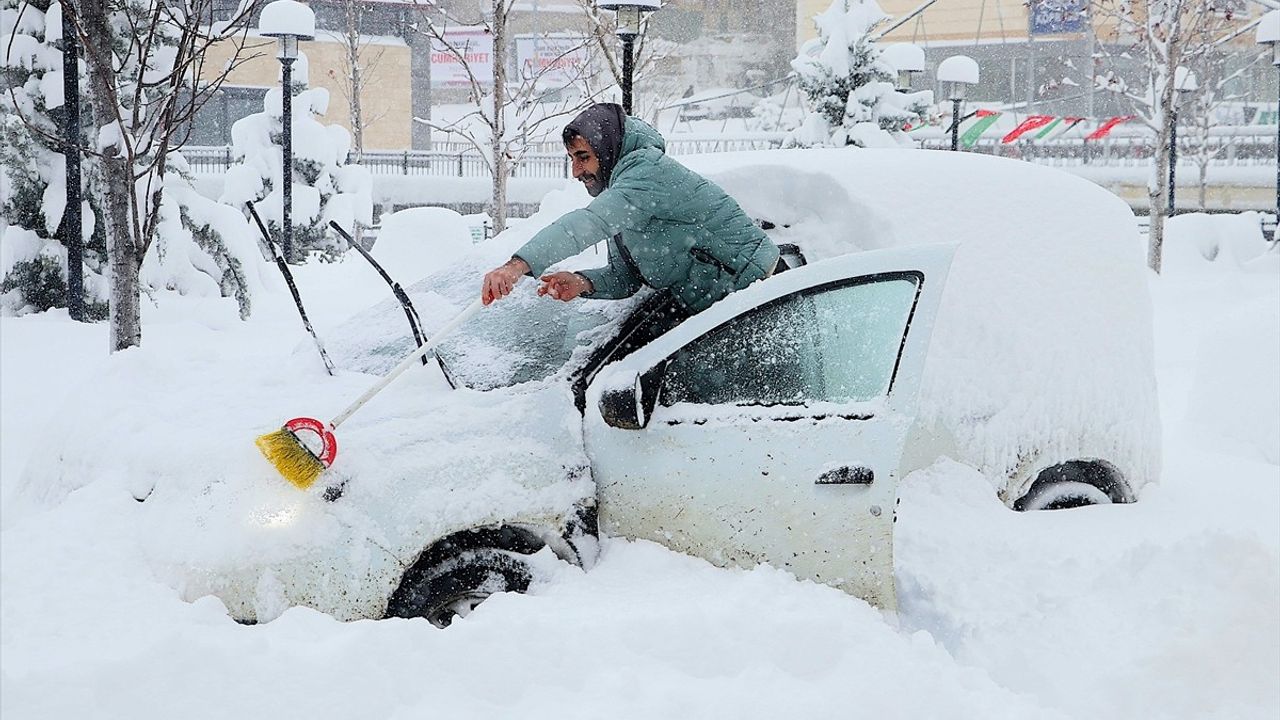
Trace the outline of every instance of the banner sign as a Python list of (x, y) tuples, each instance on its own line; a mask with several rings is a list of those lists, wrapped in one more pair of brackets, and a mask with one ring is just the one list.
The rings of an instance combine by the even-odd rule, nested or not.
[(529, 80), (536, 78), (539, 86), (554, 88), (572, 84), (586, 74), (590, 58), (587, 38), (580, 35), (518, 35), (515, 39), (517, 67), (520, 79)]
[[(972, 116), (975, 120), (966, 127), (959, 138), (959, 142), (966, 148), (972, 148), (982, 134), (999, 120), (1001, 113), (983, 109), (979, 109)], [(965, 118), (960, 120), (963, 124)]]
[(1055, 121), (1055, 116), (1039, 115), (1030, 116), (1002, 138), (1002, 144), (1008, 144), (1013, 142), (1023, 135), (1033, 130), (1039, 129)]
[(431, 82), (433, 87), (469, 87), (471, 82), (467, 67), (481, 85), (492, 85), (493, 71), (493, 48), (492, 35), (480, 27), (464, 27), (444, 31), (444, 42), (433, 37), (431, 57)]
[(1132, 114), (1127, 116), (1121, 116), (1113, 117), (1104, 122), (1095, 130), (1084, 139), (1086, 140), (1096, 140), (1101, 139), (1110, 133), (1115, 126), (1135, 118)]
[(1089, 20), (1088, 13), (1089, 0), (1030, 0), (1029, 9), (1029, 32), (1031, 36), (1086, 32)]

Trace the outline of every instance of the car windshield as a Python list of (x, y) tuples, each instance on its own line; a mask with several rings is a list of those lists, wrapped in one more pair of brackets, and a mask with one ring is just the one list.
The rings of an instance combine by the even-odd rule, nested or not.
[(621, 308), (617, 302), (581, 300), (566, 303), (536, 296), (533, 283), (524, 283), (513, 295), (486, 308), (439, 347), (439, 354), (452, 378), (471, 388), (485, 390), (549, 378), (568, 365), (577, 352), (583, 352), (610, 338)]
[[(483, 309), (442, 342), (437, 352), (451, 379), (471, 389), (486, 390), (550, 378), (584, 363), (589, 350), (607, 341), (647, 293), (625, 300), (577, 300), (565, 303), (536, 295), (537, 283), (525, 280), (507, 297)], [(416, 347), (403, 307), (393, 298), (388, 299), (352, 317), (325, 342), (332, 358), (344, 369), (383, 375)], [(476, 298), (484, 272), (496, 264), (495, 258), (479, 254), (437, 271), (405, 288), (420, 318), (423, 332), (429, 337)]]

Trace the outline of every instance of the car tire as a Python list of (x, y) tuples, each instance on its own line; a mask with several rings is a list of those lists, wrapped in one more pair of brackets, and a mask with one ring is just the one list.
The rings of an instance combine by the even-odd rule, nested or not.
[(1050, 510), (1065, 509), (1093, 505), (1110, 504), (1114, 501), (1102, 490), (1088, 483), (1078, 481), (1038, 482), (1028, 493), (1017, 501), (1014, 508), (1020, 511)]
[(448, 627), (457, 617), (464, 617), (485, 599), (494, 594), (504, 592), (526, 592), (533, 576), (528, 565), (509, 552), (493, 548), (473, 548), (461, 552), (436, 564), (409, 587), (402, 587), (392, 599), (392, 605), (388, 609), (388, 616), (409, 617), (422, 617), (438, 627)]

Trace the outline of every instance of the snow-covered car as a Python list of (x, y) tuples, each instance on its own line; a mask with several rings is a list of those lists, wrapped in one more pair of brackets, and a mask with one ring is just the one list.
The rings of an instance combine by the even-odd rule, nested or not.
[[(533, 283), (478, 316), (440, 351), (440, 365), (457, 388), (515, 396), (559, 388), (580, 412), (563, 423), (581, 444), (596, 490), (601, 531), (652, 540), (722, 565), (767, 562), (889, 607), (893, 606), (892, 526), (898, 479), (945, 456), (975, 467), (988, 477), (1000, 498), (1016, 511), (1133, 501), (1139, 488), (1158, 474), (1159, 434), (1152, 352), (1151, 311), (1134, 217), (1124, 202), (1086, 181), (1043, 167), (985, 156), (897, 150), (730, 153), (689, 159), (690, 164), (727, 189), (781, 243), (792, 245), (810, 262), (745, 289), (681, 324), (672, 320), (660, 292), (621, 301), (557, 302), (532, 295)], [(565, 208), (555, 206), (499, 238), (466, 261), (418, 282), (409, 292), (418, 302), (435, 305), (439, 321), (474, 296), (477, 278)], [(390, 301), (353, 319), (338, 354), (353, 369), (381, 373), (411, 348), (399, 309)], [(591, 249), (564, 266), (599, 265), (604, 255)]]
[[(1158, 473), (1159, 433), (1153, 370), (1151, 312), (1134, 218), (1123, 202), (1084, 180), (1039, 166), (978, 155), (901, 150), (735, 152), (686, 160), (728, 191), (780, 242), (796, 246), (789, 268), (682, 322), (663, 294), (646, 291), (626, 300), (555, 301), (535, 295), (533, 282), (486, 309), (442, 343), (437, 359), (403, 376), (339, 430), (343, 450), (315, 492), (297, 492), (258, 457), (248, 442), (286, 407), (323, 417), (337, 410), (414, 348), (403, 310), (392, 297), (356, 315), (327, 338), (330, 354), (346, 373), (297, 377), (298, 361), (276, 369), (231, 353), (192, 352), (190, 388), (174, 393), (175, 378), (137, 353), (120, 353), (28, 463), (26, 493), (68, 492), (105, 464), (148, 470), (140, 480), (123, 469), (151, 561), (192, 599), (213, 593), (242, 621), (266, 621), (299, 604), (345, 619), (423, 615), (442, 625), (494, 592), (525, 589), (547, 561), (592, 565), (599, 533), (651, 540), (724, 566), (768, 563), (887, 607), (895, 606), (892, 535), (898, 481), (944, 456), (979, 469), (1003, 501), (1017, 511), (1131, 500)], [(407, 288), (429, 335), (475, 298), (481, 276), (557, 215), (590, 200), (579, 187), (550, 194), (537, 214)], [(182, 438), (182, 453), (154, 452), (147, 438), (156, 424), (203, 429)], [(603, 264), (604, 252), (593, 248), (561, 265), (570, 268)], [(145, 421), (118, 411), (125, 395), (151, 415)], [(133, 431), (101, 439), (104, 424)], [(313, 364), (314, 347), (297, 353)]]

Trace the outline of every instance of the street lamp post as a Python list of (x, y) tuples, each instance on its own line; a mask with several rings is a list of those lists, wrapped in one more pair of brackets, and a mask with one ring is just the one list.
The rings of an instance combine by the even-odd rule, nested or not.
[(899, 43), (886, 46), (882, 52), (882, 58), (896, 69), (897, 75), (897, 85), (896, 90), (901, 93), (909, 93), (912, 89), (913, 74), (925, 71), (925, 54), (923, 49), (916, 45), (909, 43)]
[(623, 45), (622, 105), (625, 113), (630, 115), (632, 111), (632, 77), (634, 69), (634, 43), (639, 34), (643, 17), (646, 13), (658, 10), (661, 6), (661, 0), (597, 0), (598, 9), (614, 11), (616, 15), (616, 32)]
[(952, 135), (951, 150), (957, 152), (958, 146), (961, 104), (966, 96), (968, 86), (979, 83), (979, 69), (976, 61), (967, 56), (957, 55), (945, 59), (939, 64), (936, 75), (938, 81), (947, 85), (947, 93), (953, 104), (952, 115), (953, 120), (951, 128)]
[(278, 57), (282, 66), (282, 119), (283, 171), (282, 184), (283, 210), (282, 214), (283, 226), (282, 246), (284, 259), (289, 262), (296, 262), (292, 239), (292, 101), (292, 66), (298, 56), (298, 44), (300, 40), (312, 40), (315, 35), (315, 13), (307, 6), (295, 0), (275, 0), (264, 7), (259, 22), (259, 34), (269, 37), (276, 37), (278, 41)]
[(85, 321), (83, 285), (83, 259), (81, 173), (80, 158), (80, 132), (79, 57), (75, 11), (69, 3), (62, 5), (62, 22), (64, 97), (63, 149), (65, 160), (65, 194), (66, 204), (63, 216), (63, 241), (67, 249), (67, 305), (69, 317), (77, 321)]
[[(1280, 72), (1280, 10), (1272, 10), (1262, 17), (1256, 31), (1256, 42), (1265, 46), (1270, 46), (1272, 53), (1272, 63)], [(1274, 236), (1280, 240), (1280, 103), (1277, 107), (1277, 169), (1276, 206), (1277, 230)]]
[(1175, 180), (1178, 155), (1177, 138), (1178, 108), (1186, 96), (1198, 89), (1195, 73), (1184, 67), (1177, 67), (1174, 76), (1175, 97), (1173, 106), (1170, 110), (1171, 120), (1169, 186), (1167, 215), (1172, 217), (1175, 211), (1175, 199), (1176, 189)]

